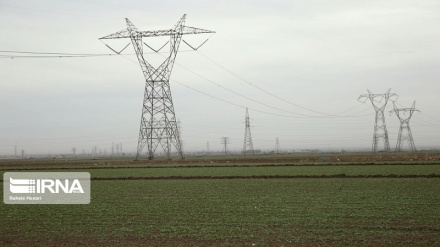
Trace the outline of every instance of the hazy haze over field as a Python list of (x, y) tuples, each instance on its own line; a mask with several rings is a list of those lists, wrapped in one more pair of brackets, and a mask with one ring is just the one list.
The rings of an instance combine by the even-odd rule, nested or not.
[[(208, 140), (212, 151), (221, 150), (220, 137), (229, 136), (231, 150), (240, 150), (243, 144), (245, 107), (249, 107), (255, 149), (270, 150), (275, 148), (275, 139), (279, 137), (281, 149), (333, 149), (370, 148), (372, 139), (375, 112), (369, 102), (362, 104), (356, 99), (368, 89), (375, 93), (385, 93), (389, 88), (400, 96), (397, 102), (399, 107), (410, 107), (416, 99), (416, 108), (422, 111), (413, 116), (411, 126), (416, 147), (439, 147), (440, 131), (440, 106), (439, 102), (440, 82), (440, 2), (435, 0), (311, 1), (306, 0), (290, 1), (96, 1), (0, 0), (0, 51), (24, 51), (57, 53), (106, 54), (113, 53), (98, 38), (126, 28), (125, 18), (129, 18), (140, 30), (170, 29), (186, 13), (186, 25), (217, 31), (214, 35), (186, 36), (182, 38), (197, 47), (209, 37), (209, 41), (196, 53), (182, 42), (170, 80), (176, 114), (181, 123), (185, 151), (205, 150)], [(70, 153), (74, 146), (79, 153), (90, 153), (93, 147), (110, 152), (112, 143), (122, 143), (124, 152), (132, 152), (136, 150), (144, 89), (144, 79), (131, 45), (122, 53), (131, 55), (122, 56), (43, 58), (2, 57), (11, 53), (0, 52), (0, 156), (14, 153), (14, 146), (28, 153)], [(387, 108), (386, 118), (391, 148), (395, 148), (399, 125), (399, 120), (388, 112), (392, 107), (391, 101)], [(117, 50), (121, 50), (130, 40), (104, 41)], [(155, 48), (160, 47), (167, 39), (144, 39)], [(164, 56), (150, 53), (147, 57), (156, 65)], [(243, 98), (217, 86), (213, 82), (250, 99)], [(265, 89), (279, 99), (257, 89), (249, 84)], [(321, 113), (340, 116), (330, 117)]]

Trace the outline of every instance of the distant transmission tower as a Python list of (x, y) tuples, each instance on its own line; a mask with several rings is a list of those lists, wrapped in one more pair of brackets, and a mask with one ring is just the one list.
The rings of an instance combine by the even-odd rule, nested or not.
[[(139, 156), (146, 144), (148, 148), (148, 159), (154, 159), (154, 154), (158, 146), (160, 145), (169, 159), (171, 152), (171, 145), (173, 145), (182, 159), (183, 156), (180, 137), (178, 130), (169, 81), (171, 73), (179, 47), (183, 35), (190, 34), (215, 33), (212, 31), (184, 26), (186, 15), (182, 17), (173, 28), (169, 29), (153, 31), (140, 31), (126, 18), (127, 28), (99, 39), (115, 39), (130, 38), (146, 81), (139, 134), (136, 160)], [(149, 46), (142, 41), (142, 37), (156, 37), (158, 36), (170, 36), (170, 54), (158, 68), (155, 68), (146, 61), (143, 50), (143, 45)]]
[(277, 136), (275, 146), (276, 153), (279, 153), (280, 151), (280, 146), (279, 139)]
[[(402, 142), (407, 142), (409, 146), (411, 151), (415, 152), (416, 150), (411, 130), (409, 124), (409, 122), (414, 112), (419, 110), (415, 109), (415, 100), (411, 108), (397, 108), (394, 102), (393, 103), (394, 110), (389, 112), (391, 113), (394, 111), (400, 121), (400, 126), (396, 147), (396, 152), (398, 152), (402, 151)], [(401, 111), (404, 114), (409, 113), (408, 117), (404, 118), (400, 115)]]
[(382, 140), (384, 144), (384, 151), (390, 152), (390, 148), (388, 134), (385, 121), (384, 110), (389, 100), (394, 101), (398, 99), (398, 95), (394, 93), (390, 93), (391, 88), (384, 94), (373, 94), (368, 90), (368, 94), (364, 94), (359, 96), (358, 100), (364, 104), (369, 98), (376, 112), (372, 149), (374, 153), (377, 151), (378, 145), (379, 140)]
[(228, 148), (227, 146), (229, 143), (229, 137), (222, 137), (221, 140), (221, 142), (224, 147), (224, 153), (226, 156), (228, 152)]
[(180, 149), (183, 156), (184, 150), (184, 143), (182, 139), (182, 128), (181, 121), (179, 120), (177, 121), (177, 125), (178, 133), (177, 131), (178, 136), (178, 140), (180, 140)]
[(254, 154), (254, 151), (252, 139), (250, 127), (250, 123), (248, 111), (248, 108), (246, 108), (245, 127), (245, 132), (243, 148), (243, 154), (245, 155), (248, 153)]

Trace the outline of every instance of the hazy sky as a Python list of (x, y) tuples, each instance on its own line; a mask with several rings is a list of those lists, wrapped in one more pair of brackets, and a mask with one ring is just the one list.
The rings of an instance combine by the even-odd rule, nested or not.
[[(109, 54), (113, 53), (98, 38), (126, 28), (125, 18), (129, 18), (140, 30), (171, 29), (183, 14), (187, 14), (186, 25), (217, 31), (214, 35), (196, 35), (183, 37), (189, 43), (196, 47), (209, 37), (209, 41), (196, 52), (182, 43), (170, 80), (176, 115), (181, 122), (185, 151), (205, 150), (208, 141), (211, 151), (221, 150), (220, 137), (229, 136), (231, 150), (240, 150), (243, 146), (245, 107), (249, 107), (254, 148), (266, 150), (274, 149), (277, 136), (282, 150), (314, 148), (333, 149), (371, 147), (375, 114), (370, 102), (360, 103), (357, 98), (369, 90), (374, 93), (385, 93), (389, 88), (400, 96), (397, 102), (398, 107), (410, 107), (415, 99), (418, 112), (410, 122), (416, 147), (439, 147), (440, 129), (440, 106), (439, 101), (440, 83), (440, 1), (432, 0), (311, 1), (307, 0), (285, 1), (264, 0), (256, 1), (103, 1), (0, 0), (0, 155), (13, 154), (15, 146), (29, 154), (38, 153), (70, 153), (73, 146), (80, 152), (90, 153), (93, 147), (110, 152), (112, 143), (122, 143), (124, 152), (136, 151), (144, 87), (144, 79), (131, 45), (122, 53), (130, 55), (119, 56), (44, 58), (28, 58), (18, 57), (29, 54), (8, 53), (3, 51), (91, 54)], [(393, 107), (390, 101), (385, 114), (391, 147), (395, 148), (400, 123), (396, 116), (388, 113)], [(116, 50), (121, 50), (130, 40), (104, 41)], [(167, 40), (150, 38), (143, 41), (158, 49)], [(147, 60), (156, 65), (166, 54), (147, 54)], [(324, 114), (337, 115), (341, 117), (330, 117)]]

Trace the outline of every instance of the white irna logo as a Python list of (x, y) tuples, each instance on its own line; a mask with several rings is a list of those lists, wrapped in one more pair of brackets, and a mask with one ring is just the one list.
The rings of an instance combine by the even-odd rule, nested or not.
[(18, 179), (14, 179), (10, 176), (10, 192), (13, 193), (60, 193), (61, 191), (68, 194), (73, 193), (85, 193), (78, 179)]

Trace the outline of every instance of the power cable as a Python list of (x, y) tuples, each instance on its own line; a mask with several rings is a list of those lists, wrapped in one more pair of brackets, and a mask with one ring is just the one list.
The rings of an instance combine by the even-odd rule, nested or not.
[[(10, 59), (19, 58), (79, 58), (90, 57), (113, 56), (121, 55), (126, 59), (131, 60), (125, 56), (130, 55), (135, 55), (133, 54), (122, 54), (121, 52), (127, 48), (126, 46), (119, 52), (114, 52), (117, 54), (90, 53), (76, 53), (54, 52), (41, 52), (27, 51), (5, 50), (0, 50), (0, 54), (0, 58), (12, 58)], [(354, 115), (365, 112), (366, 110), (353, 114), (344, 116), (327, 114), (327, 117), (323, 116), (316, 116), (304, 114), (293, 112), (269, 105), (251, 98), (227, 88), (185, 67), (177, 63), (175, 63), (179, 66), (201, 78), (229, 92), (261, 105), (277, 110), (282, 111), (299, 116), (303, 117), (316, 118), (325, 118), (348, 117), (359, 117), (365, 115)], [(252, 109), (252, 110), (277, 116), (290, 117), (296, 117), (294, 116), (290, 116), (265, 112), (260, 110)], [(264, 90), (245, 80), (232, 72), (231, 73), (242, 80), (243, 80), (261, 90), (264, 91)], [(162, 53), (156, 52), (149, 52), (144, 54), (160, 54)], [(12, 55), (2, 55), (1, 53), (16, 53)], [(356, 106), (344, 112), (360, 107), (361, 106)], [(279, 98), (279, 97), (266, 91), (267, 93)], [(218, 65), (228, 71), (227, 69), (218, 64)], [(14, 55), (16, 54), (27, 54), (25, 55)], [(240, 107), (245, 108), (247, 107), (240, 105)], [(205, 56), (209, 61), (210, 59)], [(192, 51), (191, 49), (186, 51)], [(107, 46), (109, 45), (103, 43)], [(234, 103), (237, 107), (238, 105)], [(135, 63), (137, 62), (131, 61)]]
[[(75, 58), (98, 57), (103, 57), (123, 55), (136, 55), (132, 53), (121, 54), (123, 53), (114, 52), (116, 54), (110, 53), (68, 53), (48, 52), (44, 52), (22, 51), (18, 51), (0, 50), (0, 58), (6, 58), (10, 59), (19, 58)], [(157, 52), (146, 52), (143, 54), (154, 54)], [(184, 50), (183, 52), (188, 52), (194, 50)], [(169, 53), (168, 51), (166, 52), (160, 52), (163, 53)]]
[[(256, 103), (274, 109), (292, 114), (307, 118), (327, 118), (348, 117), (358, 117), (362, 115), (353, 116), (355, 115), (339, 116), (326, 114), (329, 116), (317, 116), (293, 112), (276, 107), (269, 105), (259, 101), (253, 99), (242, 94), (238, 93), (215, 82), (195, 72), (176, 62), (174, 63), (191, 73), (227, 91), (234, 94), (239, 96)], [(282, 115), (278, 114), (277, 115), (281, 116), (285, 116), (287, 115)], [(365, 111), (359, 112), (361, 113), (367, 111), (366, 109)], [(286, 116), (288, 117), (293, 117), (295, 116)], [(354, 108), (359, 107), (358, 105)]]
[[(242, 108), (243, 109), (248, 108), (253, 111), (262, 113), (274, 116), (282, 117), (295, 118), (331, 118), (333, 117), (313, 116), (304, 116), (298, 117), (300, 116), (285, 115), (273, 113), (252, 108), (231, 102), (204, 92), (189, 86), (185, 84), (174, 79), (169, 80), (180, 85), (187, 88), (204, 95), (218, 100), (231, 105)], [(235, 92), (220, 85), (212, 81), (205, 77), (198, 74), (175, 62), (175, 64), (196, 75), (202, 78), (203, 79), (207, 80), (224, 89), (240, 96), (247, 98), (247, 99), (258, 103), (258, 102), (254, 100)], [(125, 56), (122, 56), (123, 58), (128, 60), (132, 62), (133, 63), (137, 64), (137, 62)], [(370, 115), (372, 114), (363, 114), (365, 115), (349, 116), (346, 117), (358, 117)], [(361, 112), (361, 113), (366, 111), (370, 109), (368, 109)], [(270, 108), (272, 106), (266, 105)], [(125, 54), (121, 54), (119, 55), (123, 55)], [(296, 114), (299, 115), (301, 114)]]
[[(209, 97), (216, 99), (223, 102), (234, 106), (239, 107), (244, 109), (247, 108), (253, 111), (263, 113), (269, 115), (281, 117), (296, 118), (326, 118), (322, 116), (312, 117), (302, 117), (289, 115), (285, 115), (274, 113), (269, 112), (260, 110), (254, 108), (248, 107), (238, 104), (228, 101), (223, 99), (204, 92), (197, 89), (191, 87), (183, 83), (179, 82), (174, 79), (171, 81), (180, 85), (187, 88)], [(366, 115), (361, 115), (363, 116), (372, 115), (370, 114), (364, 114)], [(355, 116), (358, 117), (360, 116)]]
[[(265, 93), (277, 99), (294, 106), (308, 111), (320, 114), (327, 116), (338, 117), (348, 117), (346, 116), (342, 116), (335, 114), (329, 114), (307, 108), (300, 105), (294, 103), (278, 96), (262, 88), (247, 80), (230, 70), (225, 67), (202, 53), (200, 51), (196, 50), (198, 54), (205, 58), (207, 60), (218, 66), (220, 68), (229, 73), (240, 80)], [(358, 105), (358, 106), (351, 108), (340, 113), (339, 114), (347, 112), (357, 108), (361, 106), (362, 105)], [(355, 114), (351, 114), (353, 115), (357, 114), (356, 112)]]

